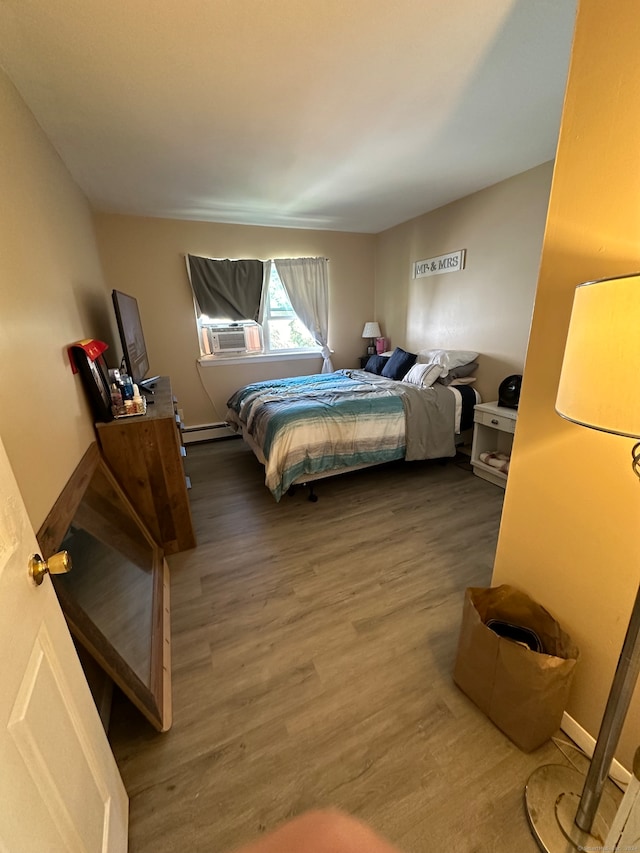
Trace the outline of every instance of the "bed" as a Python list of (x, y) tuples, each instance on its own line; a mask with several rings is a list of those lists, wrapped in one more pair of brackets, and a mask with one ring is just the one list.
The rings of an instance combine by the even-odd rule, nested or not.
[(437, 459), (455, 456), (458, 435), (473, 425), (473, 409), (480, 397), (471, 385), (442, 384), (438, 381), (427, 387), (362, 370), (343, 369), (330, 373), (257, 382), (242, 387), (228, 400), (227, 425), (241, 435), (265, 468), (265, 483), (277, 501), (294, 485), (399, 459), (412, 460)]

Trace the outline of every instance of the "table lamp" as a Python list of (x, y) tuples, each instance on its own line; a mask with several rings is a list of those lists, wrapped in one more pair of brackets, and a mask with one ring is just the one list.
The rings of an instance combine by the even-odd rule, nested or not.
[[(640, 273), (584, 283), (576, 288), (556, 401), (556, 413), (575, 424), (622, 437), (640, 439), (640, 397), (622, 368), (626, 365), (633, 370), (640, 356)], [(569, 853), (574, 850), (601, 849), (616, 811), (616, 804), (603, 791), (640, 669), (640, 588), (637, 593), (588, 772), (585, 777), (578, 770), (560, 765), (544, 765), (533, 772), (525, 787), (525, 805), (530, 827), (541, 849), (553, 853)], [(632, 470), (640, 478), (640, 440), (632, 448)]]
[(370, 355), (375, 354), (376, 350), (375, 345), (375, 339), (381, 336), (381, 330), (378, 322), (370, 321), (365, 323), (362, 335), (363, 338), (371, 338), (370, 343), (367, 349), (367, 353)]

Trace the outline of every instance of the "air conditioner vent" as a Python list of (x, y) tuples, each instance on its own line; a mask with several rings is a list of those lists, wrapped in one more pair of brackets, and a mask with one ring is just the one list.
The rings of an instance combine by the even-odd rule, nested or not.
[(212, 345), (213, 352), (246, 351), (245, 333), (243, 328), (231, 330), (211, 331)]
[(240, 325), (228, 326), (203, 326), (202, 330), (205, 344), (205, 350), (215, 355), (241, 353), (258, 352), (262, 351), (262, 344), (259, 326), (253, 322)]

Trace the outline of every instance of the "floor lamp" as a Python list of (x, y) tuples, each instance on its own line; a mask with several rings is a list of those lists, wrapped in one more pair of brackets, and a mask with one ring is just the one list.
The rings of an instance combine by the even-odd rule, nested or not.
[[(579, 425), (629, 438), (640, 439), (640, 395), (629, 381), (622, 378), (621, 366), (628, 365), (635, 371), (640, 355), (640, 273), (585, 283), (576, 288), (556, 402), (556, 411), (563, 417)], [(540, 847), (549, 853), (571, 853), (575, 850), (601, 849), (616, 810), (614, 801), (602, 793), (629, 706), (640, 669), (640, 588), (635, 601), (606, 706), (594, 752), (586, 778), (579, 771), (560, 765), (547, 765), (539, 768), (530, 776), (525, 789), (525, 807), (532, 831)], [(632, 449), (633, 472), (640, 478), (640, 440)]]

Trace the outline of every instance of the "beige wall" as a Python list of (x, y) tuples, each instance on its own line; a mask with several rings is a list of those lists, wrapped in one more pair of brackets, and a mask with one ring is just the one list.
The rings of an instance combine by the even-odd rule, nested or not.
[[(428, 347), (470, 349), (481, 353), (477, 387), (484, 400), (495, 400), (500, 380), (513, 373), (522, 373), (533, 306), (553, 164), (547, 163), (378, 235), (376, 261), (376, 313), (392, 343), (413, 350)], [(466, 266), (463, 271), (413, 280), (410, 274), (415, 261), (466, 248)]]
[(0, 402), (0, 432), (34, 528), (38, 528), (94, 436), (91, 418), (79, 377), (72, 375), (66, 352), (67, 345), (82, 338), (108, 336), (107, 293), (104, 286), (87, 203), (7, 77), (0, 70), (0, 119), (2, 127), (0, 234)]
[[(509, 374), (523, 371), (553, 164), (548, 163), (376, 236), (156, 219), (106, 214), (95, 214), (97, 239), (108, 285), (132, 294), (138, 299), (153, 373), (170, 374), (188, 426), (224, 420), (228, 394), (245, 382), (320, 370), (320, 360), (208, 367), (197, 366), (198, 348), (191, 297), (184, 262), (184, 253), (221, 257), (327, 256), (330, 260), (330, 346), (335, 350), (334, 367), (356, 366), (365, 346), (360, 335), (366, 319), (378, 319), (391, 344), (417, 349), (425, 345), (474, 349), (482, 353), (477, 386), (484, 399), (496, 399), (498, 383)], [(412, 261), (460, 248), (467, 249), (467, 265), (463, 272), (411, 281)]]
[[(3, 123), (3, 203), (0, 228), (2, 247), (0, 267), (5, 284), (0, 290), (3, 366), (0, 430), (36, 529), (93, 437), (91, 418), (80, 380), (69, 371), (65, 346), (77, 339), (94, 336), (109, 342), (108, 363), (116, 364), (120, 357), (109, 293), (114, 286), (139, 297), (153, 372), (171, 375), (188, 424), (218, 421), (230, 389), (252, 379), (319, 370), (319, 360), (264, 364), (259, 371), (249, 368), (198, 369), (195, 328), (183, 258), (185, 252), (234, 257), (254, 255), (260, 257), (323, 255), (330, 258), (330, 307), (331, 339), (335, 367), (356, 366), (365, 345), (360, 336), (364, 321), (377, 317), (397, 342), (405, 339), (405, 327), (391, 321), (385, 326), (385, 311), (394, 319), (397, 305), (408, 303), (410, 282), (404, 275), (404, 286), (395, 287), (412, 259), (430, 253), (431, 245), (421, 232), (422, 223), (433, 229), (437, 216), (432, 214), (377, 236), (173, 221), (101, 214), (91, 218), (86, 200), (7, 78), (0, 74), (0, 106)], [(381, 310), (374, 312), (375, 244), (380, 268), (378, 294)], [(490, 207), (475, 203), (469, 217), (483, 216)], [(405, 250), (406, 233), (415, 244), (415, 252)], [(504, 188), (500, 185), (485, 192), (503, 196)], [(533, 172), (520, 177), (525, 187), (530, 183)], [(450, 330), (446, 343), (457, 344)], [(450, 205), (440, 215), (448, 217)]]
[[(567, 712), (594, 737), (597, 733), (640, 576), (640, 487), (630, 467), (632, 440), (597, 433), (565, 422), (553, 412), (574, 287), (580, 282), (639, 270), (640, 266), (640, 109), (640, 55), (638, 51), (638, 10), (636, 0), (624, 0), (612, 5), (593, 0), (581, 0), (553, 182), (515, 442), (493, 580), (514, 583), (544, 604), (573, 636), (583, 652)], [(637, 688), (617, 756), (628, 768), (640, 740), (640, 692)], [(636, 393), (637, 365), (611, 365), (611, 371), (629, 371), (629, 393)], [(606, 388), (594, 388), (594, 394), (608, 393)]]
[[(96, 233), (108, 285), (134, 295), (138, 299), (152, 373), (171, 375), (174, 392), (180, 401), (187, 425), (216, 422), (224, 417), (228, 387), (273, 376), (274, 365), (256, 363), (250, 370), (239, 369), (237, 383), (229, 377), (230, 368), (197, 368), (199, 353), (192, 299), (184, 261), (185, 253), (214, 257), (255, 257), (264, 259), (281, 257), (322, 256), (329, 258), (330, 302), (330, 347), (335, 350), (334, 367), (358, 366), (358, 357), (363, 351), (362, 328), (373, 312), (374, 236), (368, 235), (143, 218), (99, 213), (95, 218)], [(305, 372), (317, 371), (321, 362), (299, 362)], [(285, 374), (299, 372), (289, 363), (285, 363)]]

